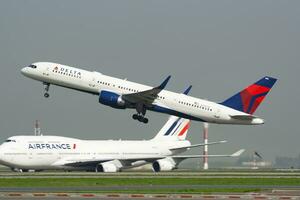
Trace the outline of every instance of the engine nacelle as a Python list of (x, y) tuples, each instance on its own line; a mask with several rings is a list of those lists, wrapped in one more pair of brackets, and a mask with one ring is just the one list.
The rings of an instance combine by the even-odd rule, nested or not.
[(112, 172), (110, 173), (114, 172), (118, 172), (118, 168), (115, 164), (111, 163), (102, 163), (104, 164), (100, 164), (96, 167), (96, 171), (99, 172)]
[(96, 166), (96, 167), (95, 171), (98, 172), (106, 172), (111, 173), (120, 171), (120, 169), (122, 166), (121, 162), (117, 160), (112, 160), (114, 161), (110, 161), (102, 163)]
[(176, 162), (171, 158), (163, 158), (165, 159), (160, 159), (154, 162), (153, 161), (152, 168), (154, 172), (165, 171), (170, 171), (176, 168)]
[(119, 94), (109, 91), (105, 90), (101, 90), (99, 96), (99, 103), (119, 109), (124, 109), (126, 108), (126, 104), (125, 102)]

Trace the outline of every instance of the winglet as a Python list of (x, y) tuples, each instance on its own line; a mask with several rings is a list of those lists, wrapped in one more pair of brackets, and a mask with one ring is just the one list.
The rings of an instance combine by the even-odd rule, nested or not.
[(190, 92), (190, 91), (192, 87), (192, 85), (191, 85), (182, 93), (186, 95)]
[(156, 88), (163, 90), (166, 86), (171, 77), (170, 74), (161, 84), (161, 85)]
[(240, 149), (240, 150), (232, 154), (231, 157), (237, 157), (241, 155), (245, 150), (246, 149)]

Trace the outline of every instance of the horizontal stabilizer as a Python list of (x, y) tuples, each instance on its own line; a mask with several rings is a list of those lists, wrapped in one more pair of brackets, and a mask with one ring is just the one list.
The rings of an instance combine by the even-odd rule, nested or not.
[(246, 121), (250, 120), (249, 121), (254, 119), (257, 118), (259, 118), (253, 115), (231, 115), (230, 117), (234, 119), (241, 120), (248, 120)]

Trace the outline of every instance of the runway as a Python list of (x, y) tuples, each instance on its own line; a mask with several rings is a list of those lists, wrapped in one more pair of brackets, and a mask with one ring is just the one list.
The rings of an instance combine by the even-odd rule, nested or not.
[(280, 199), (291, 200), (299, 200), (300, 196), (298, 196), (293, 194), (289, 194), (281, 195), (274, 192), (273, 193), (257, 194), (258, 193), (236, 194), (212, 194), (208, 195), (190, 194), (142, 194), (93, 194), (87, 193), (83, 194), (73, 193), (12, 193), (0, 194), (0, 199), (23, 199), (27, 200), (36, 199), (54, 199), (58, 200), (71, 199), (94, 199), (109, 200), (114, 199), (123, 200), (128, 199), (143, 200), (149, 200), (153, 199), (157, 200), (170, 199), (176, 200), (183, 199), (201, 199), (205, 200), (210, 199), (247, 199), (252, 200), (263, 199), (282, 200)]
[(175, 190), (190, 189), (188, 190), (195, 189), (211, 189), (230, 188), (237, 189), (242, 188), (251, 189), (255, 189), (259, 188), (265, 190), (283, 189), (294, 190), (300, 190), (300, 186), (284, 185), (285, 186), (271, 185), (123, 185), (121, 186), (80, 186), (69, 187), (71, 186), (65, 187), (0, 187), (0, 192), (29, 192), (33, 193), (40, 192), (44, 193), (63, 192), (84, 192), (88, 191), (95, 192), (118, 191), (120, 192), (146, 190), (155, 190), (168, 189)]

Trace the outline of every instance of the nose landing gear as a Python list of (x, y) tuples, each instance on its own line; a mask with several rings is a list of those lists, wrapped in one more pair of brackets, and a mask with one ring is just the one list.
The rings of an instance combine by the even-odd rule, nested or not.
[(50, 84), (48, 83), (43, 83), (44, 87), (44, 96), (45, 98), (49, 98), (49, 96), (50, 96), (48, 92), (49, 90)]

